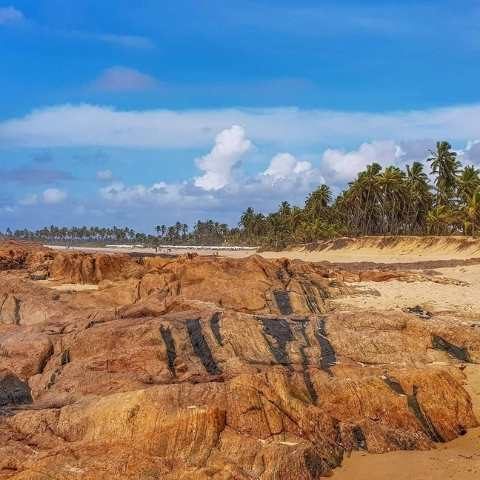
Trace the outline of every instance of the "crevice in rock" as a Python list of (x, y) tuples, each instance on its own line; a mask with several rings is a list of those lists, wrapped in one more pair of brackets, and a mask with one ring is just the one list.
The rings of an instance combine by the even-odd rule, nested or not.
[(417, 398), (418, 388), (416, 385), (413, 385), (413, 394), (407, 396), (407, 402), (408, 406), (411, 411), (415, 416), (421, 425), (423, 430), (432, 441), (436, 443), (441, 443), (445, 442), (445, 441), (436, 429), (434, 425), (428, 416), (422, 410)]
[(315, 292), (315, 288), (309, 283), (303, 281), (300, 283), (303, 291), (307, 306), (312, 314), (321, 314), (322, 310), (319, 305), (316, 296)]
[(403, 388), (399, 381), (393, 377), (386, 377), (385, 376), (384, 381), (390, 388), (394, 392), (399, 395), (406, 395), (406, 393)]
[(287, 343), (295, 339), (291, 329), (287, 321), (283, 319), (260, 318), (263, 326), (264, 336), (267, 342), (269, 348), (273, 356), (277, 363), (290, 367), (291, 363), (286, 349)]
[(210, 319), (210, 327), (213, 335), (218, 345), (219, 346), (223, 346), (223, 341), (220, 328), (220, 320), (222, 315), (221, 312), (215, 312)]
[(336, 364), (336, 354), (334, 349), (327, 337), (324, 319), (320, 319), (317, 330), (315, 331), (315, 335), (320, 346), (321, 352), (321, 359), (320, 364), (321, 368), (325, 371), (331, 376), (334, 376), (330, 368)]
[(221, 369), (218, 365), (214, 358), (210, 348), (203, 334), (201, 324), (199, 319), (187, 320), (187, 329), (194, 352), (200, 359), (207, 372), (212, 375), (218, 375), (222, 373)]
[(166, 347), (168, 366), (172, 376), (176, 377), (175, 361), (177, 356), (176, 351), (176, 346), (170, 328), (162, 326), (161, 325), (160, 330), (161, 335)]
[(65, 366), (66, 364), (70, 363), (70, 351), (67, 349), (62, 352), (62, 353), (60, 361), (61, 365), (61, 366)]
[(461, 361), (469, 363), (472, 362), (468, 350), (465, 348), (459, 347), (449, 342), (440, 336), (434, 335), (432, 338), (432, 345), (434, 349), (445, 351), (447, 353), (451, 356)]
[(368, 450), (366, 438), (360, 426), (355, 426), (352, 430), (353, 437), (356, 445), (357, 449), (362, 450)]
[(284, 290), (275, 290), (273, 293), (276, 303), (281, 315), (292, 315), (293, 311), (290, 300), (289, 292)]
[(313, 384), (309, 370), (309, 363), (307, 355), (305, 351), (306, 348), (310, 347), (310, 343), (306, 334), (306, 329), (307, 321), (301, 321), (300, 324), (300, 329), (304, 339), (305, 343), (300, 346), (300, 352), (302, 359), (302, 367), (304, 382), (310, 397), (311, 401), (316, 404), (318, 400), (318, 395)]
[(50, 343), (49, 349), (41, 360), (40, 364), (38, 368), (38, 373), (43, 374), (46, 367), (51, 357), (53, 356), (54, 352), (54, 348), (52, 343)]

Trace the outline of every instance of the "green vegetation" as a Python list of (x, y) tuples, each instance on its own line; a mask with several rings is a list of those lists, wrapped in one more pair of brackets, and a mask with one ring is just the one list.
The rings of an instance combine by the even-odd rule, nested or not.
[(238, 227), (232, 228), (211, 220), (196, 223), (190, 232), (188, 225), (178, 222), (173, 226), (159, 225), (155, 227), (156, 235), (146, 235), (127, 228), (59, 228), (54, 226), (34, 232), (26, 230), (11, 232), (7, 231), (7, 235), (50, 242), (100, 242), (139, 243), (153, 245), (172, 244), (211, 245), (232, 244), (261, 246), (271, 248), (282, 248), (290, 244), (308, 243), (337, 236), (454, 234), (477, 235), (480, 227), (480, 171), (473, 166), (462, 166), (448, 142), (438, 142), (435, 151), (431, 151), (427, 162), (431, 167), (432, 185), (422, 163), (415, 162), (404, 170), (394, 166), (383, 168), (375, 163), (367, 166), (347, 188), (334, 199), (330, 188), (323, 184), (307, 196), (304, 207), (292, 206), (287, 202), (282, 202), (276, 212), (265, 215), (248, 207), (241, 215)]

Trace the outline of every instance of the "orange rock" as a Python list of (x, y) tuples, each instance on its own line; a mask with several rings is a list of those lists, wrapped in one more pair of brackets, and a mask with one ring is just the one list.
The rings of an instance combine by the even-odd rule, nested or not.
[[(363, 274), (295, 261), (188, 256), (171, 259), (54, 252), (30, 246), (0, 246), (0, 306), (0, 407), (7, 415), (0, 414), (0, 478), (44, 480), (46, 474), (60, 478), (105, 479), (245, 479), (318, 479), (340, 464), (344, 453), (354, 449), (381, 452), (397, 449), (421, 449), (452, 439), (477, 424), (469, 397), (462, 386), (462, 374), (457, 365), (480, 360), (480, 332), (467, 328), (448, 315), (426, 319), (408, 313), (335, 312), (329, 301), (350, 291), (342, 279), (366, 278)], [(94, 290), (54, 291), (60, 282), (98, 285)], [(28, 274), (31, 269), (49, 271), (49, 282), (33, 281)]]

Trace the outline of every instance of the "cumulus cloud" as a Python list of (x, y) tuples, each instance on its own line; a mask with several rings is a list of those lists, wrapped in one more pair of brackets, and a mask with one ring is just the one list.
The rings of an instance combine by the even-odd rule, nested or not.
[(265, 171), (250, 176), (239, 173), (239, 178), (234, 178), (232, 171), (238, 164), (242, 156), (252, 148), (252, 143), (247, 139), (243, 128), (234, 126), (217, 134), (215, 144), (210, 153), (197, 160), (204, 167), (205, 175), (179, 183), (157, 182), (150, 186), (141, 184), (128, 186), (118, 181), (100, 189), (100, 196), (110, 204), (132, 208), (144, 205), (151, 205), (169, 207), (180, 207), (186, 211), (197, 211), (203, 213), (215, 209), (217, 215), (221, 210), (230, 209), (236, 213), (238, 209), (252, 204), (265, 209), (273, 208), (279, 201), (286, 199), (303, 202), (305, 194), (325, 181), (323, 176), (310, 162), (299, 160), (289, 153), (281, 153), (274, 156)]
[(279, 153), (272, 158), (267, 169), (263, 172), (252, 182), (246, 187), (250, 192), (255, 191), (259, 194), (263, 191), (267, 192), (277, 198), (281, 196), (303, 195), (325, 181), (323, 176), (319, 169), (314, 167), (309, 161), (300, 161), (296, 157), (289, 153)]
[(382, 113), (347, 112), (316, 110), (303, 110), (294, 108), (194, 110), (177, 111), (169, 110), (119, 111), (112, 108), (85, 104), (81, 105), (64, 105), (36, 110), (21, 118), (8, 119), (0, 123), (0, 143), (8, 146), (35, 147), (76, 146), (158, 148), (204, 148), (210, 144), (215, 134), (232, 125), (241, 125), (248, 131), (252, 142), (292, 147), (317, 145), (321, 142), (325, 144), (353, 144), (381, 139), (401, 139), (407, 141), (428, 138), (458, 141), (480, 138), (480, 104), (428, 110)]
[(0, 25), (16, 24), (22, 22), (25, 18), (22, 12), (12, 6), (6, 7), (0, 7)]
[(157, 82), (155, 78), (139, 71), (131, 68), (120, 66), (115, 66), (110, 68), (105, 69), (96, 80), (92, 83), (91, 87), (95, 90), (103, 92), (126, 92), (151, 90), (157, 86)]
[(42, 195), (42, 199), (45, 204), (54, 205), (52, 204), (57, 204), (61, 203), (66, 200), (68, 194), (64, 191), (56, 188), (51, 188), (45, 190)]
[(353, 179), (359, 171), (363, 170), (366, 166), (375, 162), (383, 166), (399, 164), (400, 159), (405, 155), (400, 147), (392, 141), (378, 141), (370, 143), (363, 143), (357, 150), (346, 152), (348, 151), (333, 149), (328, 149), (324, 152), (322, 162), (325, 168), (332, 173), (334, 180), (347, 181)]
[(113, 175), (112, 171), (107, 169), (108, 170), (101, 170), (97, 172), (96, 176), (97, 180), (104, 181), (110, 181), (113, 179)]
[(293, 175), (304, 173), (312, 169), (310, 162), (304, 161), (298, 161), (294, 156), (289, 153), (281, 153), (274, 156), (270, 163), (269, 167), (265, 170), (264, 175), (271, 177), (273, 181), (278, 180), (283, 180), (287, 179)]
[(238, 165), (243, 155), (251, 149), (252, 145), (251, 141), (246, 138), (246, 134), (244, 129), (237, 125), (235, 125), (230, 128), (224, 130), (216, 136), (214, 148), (205, 156), (196, 159), (196, 163), (199, 168), (205, 172), (202, 176), (195, 179), (195, 185), (206, 190), (218, 190), (228, 185), (231, 181), (234, 168)]

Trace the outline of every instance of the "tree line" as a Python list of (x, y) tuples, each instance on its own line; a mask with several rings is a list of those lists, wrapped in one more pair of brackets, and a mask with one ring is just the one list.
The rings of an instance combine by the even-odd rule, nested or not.
[(3, 237), (57, 244), (91, 243), (100, 244), (139, 244), (151, 246), (191, 244), (192, 245), (218, 245), (226, 243), (230, 230), (228, 226), (211, 220), (206, 221), (198, 221), (191, 231), (188, 225), (178, 222), (171, 226), (159, 225), (155, 227), (155, 234), (146, 234), (127, 227), (119, 227), (115, 226), (108, 228), (95, 226), (71, 227), (60, 227), (53, 225), (34, 231), (27, 229), (12, 230), (8, 227)]
[[(187, 224), (177, 222), (173, 225), (156, 225), (154, 234), (147, 235), (128, 228), (74, 227), (70, 228), (53, 226), (33, 232), (27, 230), (7, 231), (6, 236), (51, 242), (99, 242), (140, 243), (155, 246), (173, 244), (196, 245), (250, 245), (274, 248), (282, 248), (290, 244), (307, 243), (326, 238), (341, 236), (385, 235), (449, 235), (454, 234), (477, 235), (480, 227), (480, 171), (472, 165), (463, 166), (448, 141), (437, 142), (435, 150), (429, 152), (426, 164), (415, 162), (403, 169), (396, 166), (383, 167), (376, 163), (369, 164), (335, 199), (329, 186), (321, 185), (307, 197), (303, 206), (293, 206), (284, 200), (276, 211), (265, 215), (249, 207), (241, 215), (238, 226), (231, 228), (226, 224), (211, 220), (198, 221), (191, 230)], [(429, 172), (424, 170), (427, 164)]]

